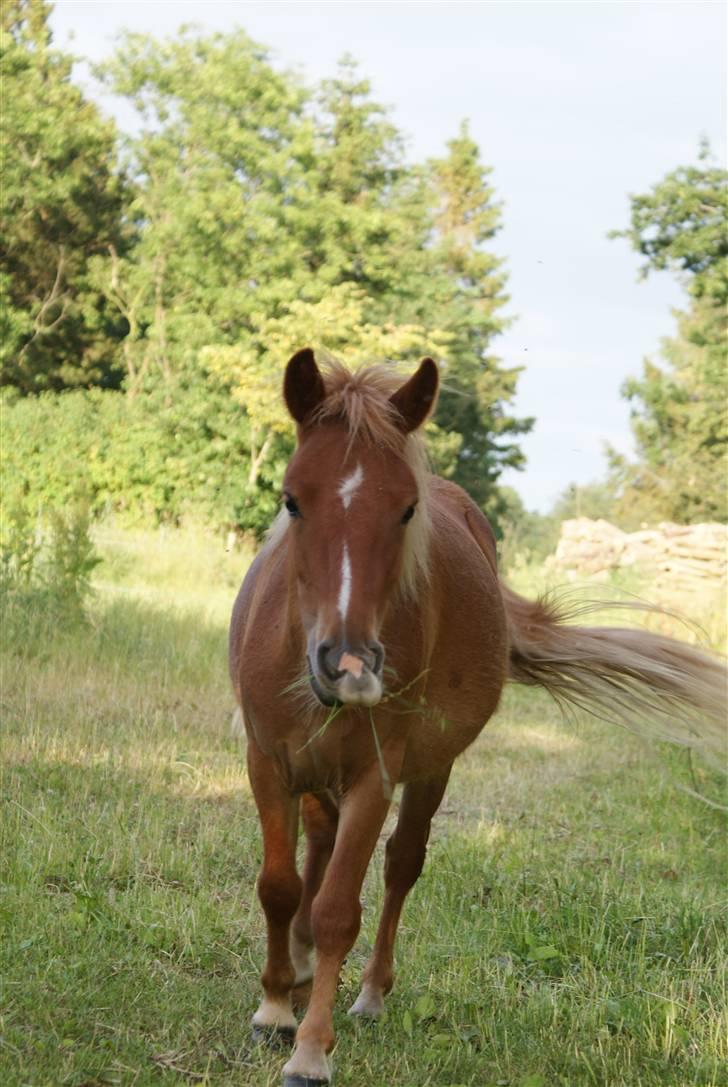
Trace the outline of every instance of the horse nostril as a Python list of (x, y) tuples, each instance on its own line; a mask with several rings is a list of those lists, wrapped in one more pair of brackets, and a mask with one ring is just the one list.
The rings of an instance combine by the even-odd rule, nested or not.
[(381, 644), (377, 642), (369, 646), (369, 650), (373, 657), (373, 663), (371, 669), (375, 675), (380, 675), (382, 671), (384, 658), (384, 650)]
[(330, 655), (333, 647), (330, 642), (324, 641), (319, 644), (317, 651), (317, 663), (320, 673), (328, 679), (334, 681), (340, 677), (341, 673), (337, 668)]

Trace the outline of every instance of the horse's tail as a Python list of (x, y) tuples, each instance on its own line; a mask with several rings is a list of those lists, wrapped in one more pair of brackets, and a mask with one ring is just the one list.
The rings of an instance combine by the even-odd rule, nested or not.
[[(668, 739), (697, 749), (726, 765), (726, 672), (722, 658), (671, 638), (642, 629), (572, 625), (573, 619), (591, 609), (580, 603), (571, 607), (546, 598), (532, 603), (501, 585), (510, 636), (510, 680), (544, 688), (561, 704), (569, 704), (654, 738)], [(590, 605), (592, 609), (645, 609), (643, 605), (621, 603)]]
[(229, 729), (231, 738), (245, 738), (245, 726), (241, 708), (238, 704), (234, 711), (230, 723)]

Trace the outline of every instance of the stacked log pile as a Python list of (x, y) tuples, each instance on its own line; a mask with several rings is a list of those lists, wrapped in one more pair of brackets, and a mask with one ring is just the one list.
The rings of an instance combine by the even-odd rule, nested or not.
[(580, 518), (563, 521), (557, 551), (550, 561), (551, 566), (571, 577), (585, 576), (606, 578), (612, 570), (631, 567), (654, 578), (656, 582), (689, 589), (700, 585), (718, 584), (725, 578), (728, 552), (728, 525), (708, 523), (687, 526), (662, 522), (656, 527), (627, 534), (607, 521)]

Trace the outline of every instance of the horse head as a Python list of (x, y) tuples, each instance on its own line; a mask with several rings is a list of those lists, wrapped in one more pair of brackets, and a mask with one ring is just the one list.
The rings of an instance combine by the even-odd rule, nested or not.
[(324, 379), (309, 348), (292, 356), (285, 373), (284, 394), (287, 407), (297, 426), (298, 445), (284, 478), (284, 501), (290, 524), (288, 530), (291, 577), (305, 637), (311, 686), (324, 706), (339, 703), (373, 706), (382, 698), (384, 655), (380, 633), (388, 605), (399, 588), (412, 588), (422, 556), (427, 524), (424, 451), (417, 433), (435, 404), (439, 373), (433, 360), (427, 357), (408, 381), (392, 389), (391, 371), (369, 368), (358, 376), (332, 369)]

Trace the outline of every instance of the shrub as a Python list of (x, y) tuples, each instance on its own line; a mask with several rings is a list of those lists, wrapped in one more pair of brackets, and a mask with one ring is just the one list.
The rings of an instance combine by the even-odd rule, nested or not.
[(278, 510), (280, 486), (288, 448), (285, 436), (276, 436), (271, 455), (251, 484), (247, 416), (224, 387), (192, 368), (164, 388), (156, 388), (132, 398), (118, 391), (91, 389), (17, 399), (6, 396), (3, 404), (4, 472), (6, 494), (27, 506), (31, 515), (45, 517), (48, 510), (86, 498), (93, 516), (113, 512), (129, 523), (145, 526), (199, 520), (223, 531), (235, 530), (260, 537)]
[(16, 504), (4, 509), (0, 524), (0, 590), (7, 633), (11, 642), (20, 632), (18, 628), (40, 618), (44, 623), (61, 621), (77, 622), (85, 616), (84, 607), (91, 592), (91, 574), (99, 560), (89, 534), (89, 512), (85, 505), (77, 505), (65, 511), (52, 510), (44, 523), (33, 517), (26, 505)]

